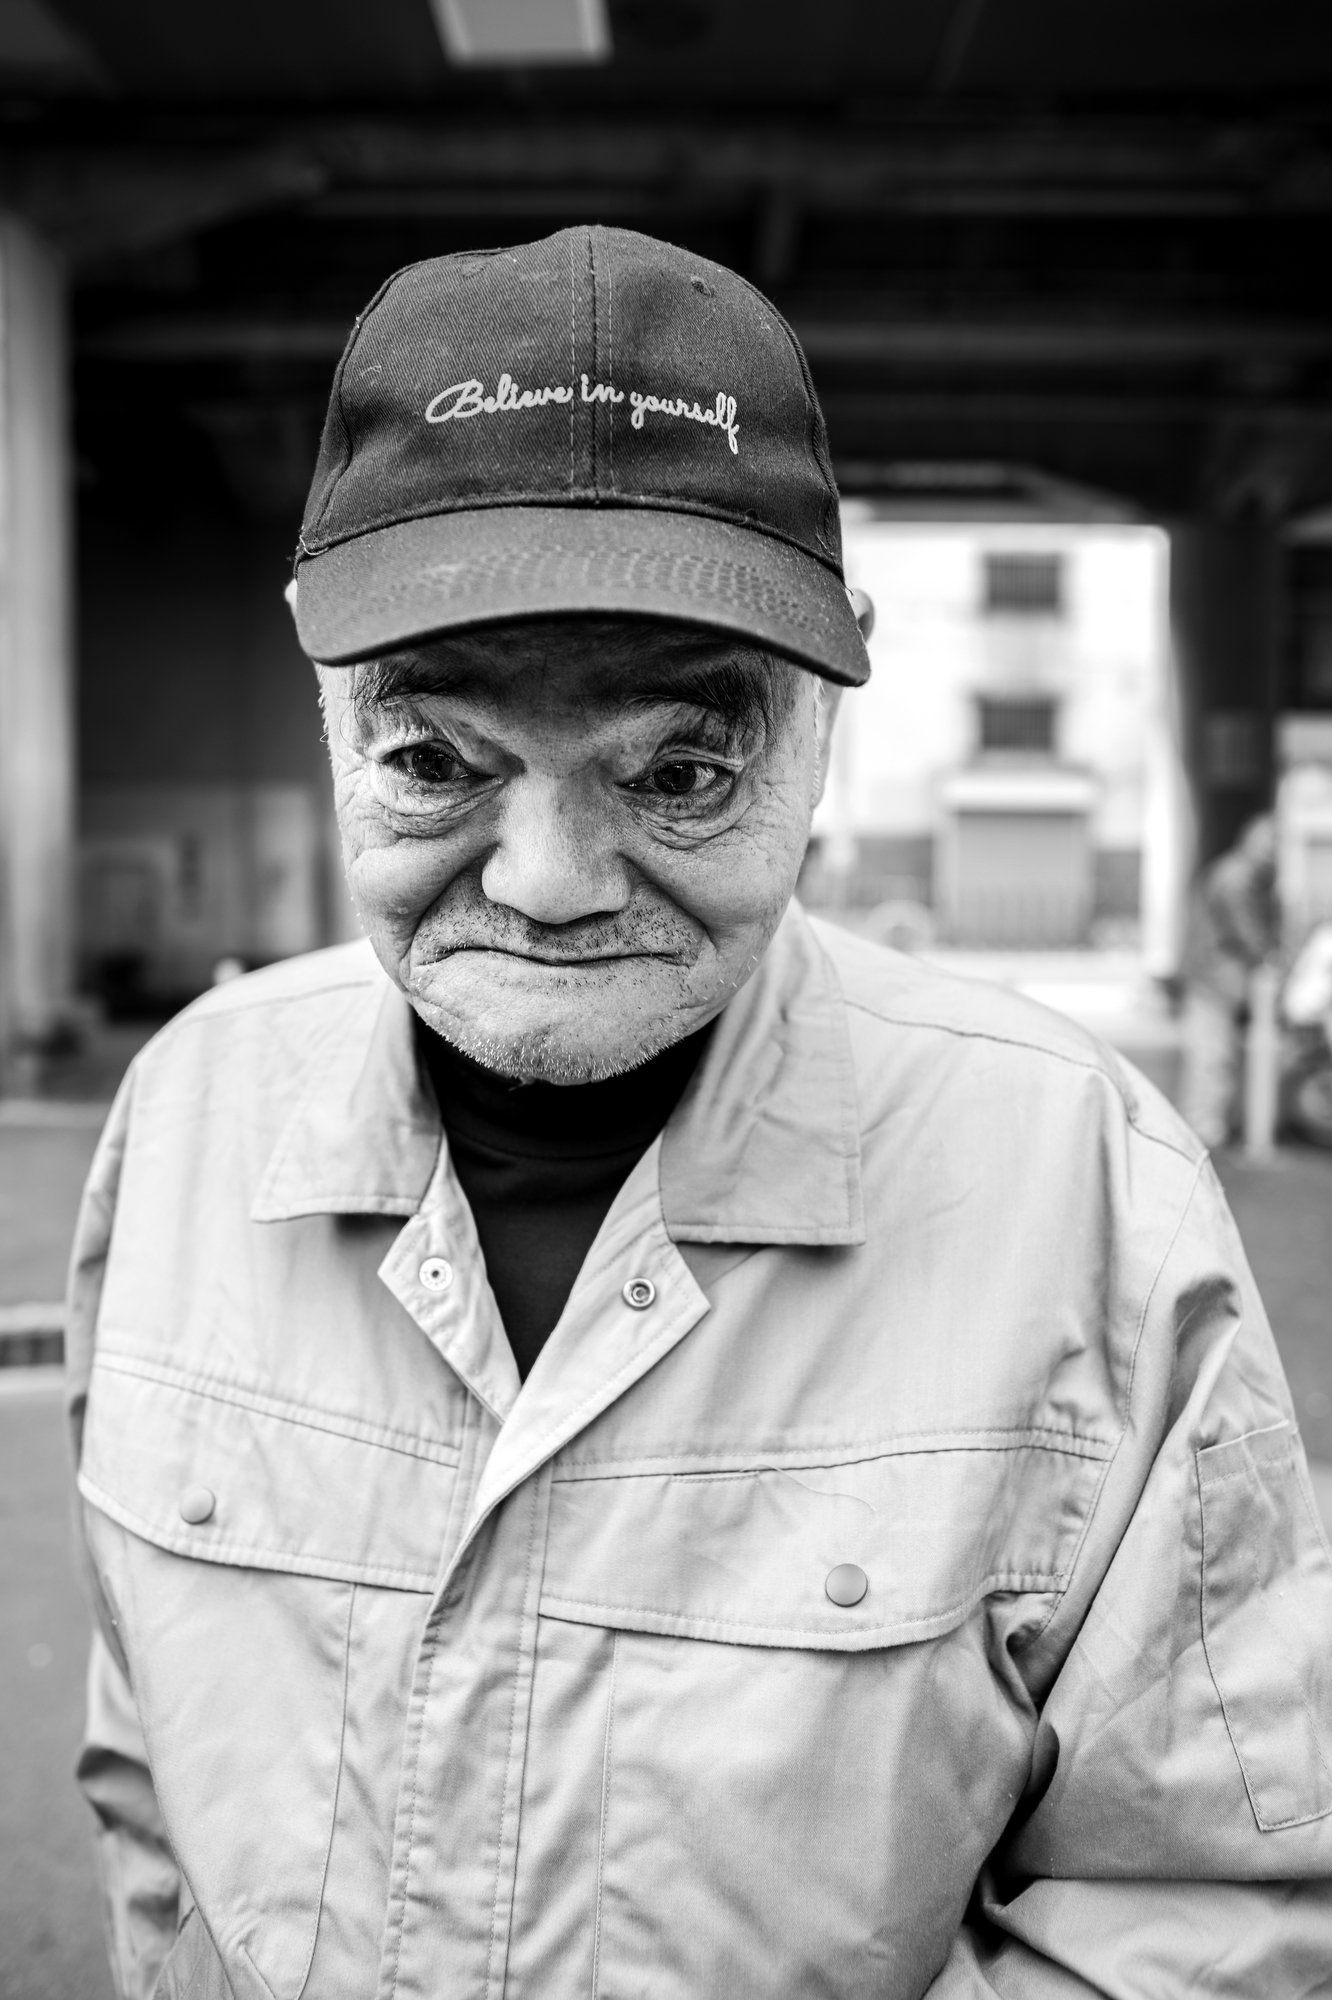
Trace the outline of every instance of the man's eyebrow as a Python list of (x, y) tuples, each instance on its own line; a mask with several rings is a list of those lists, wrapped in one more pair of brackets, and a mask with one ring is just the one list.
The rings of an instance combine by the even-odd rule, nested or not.
[(618, 691), (628, 707), (681, 705), (716, 713), (727, 723), (748, 733), (773, 724), (776, 709), (771, 664), (768, 660), (744, 662), (724, 658), (656, 674), (651, 669), (622, 677)]
[(385, 705), (430, 694), (452, 694), (475, 683), (476, 673), (463, 663), (408, 654), (359, 663), (354, 669), (354, 700), (371, 705)]
[(424, 723), (425, 719), (418, 706), (425, 697), (463, 693), (471, 689), (479, 678), (466, 662), (442, 660), (414, 654), (405, 654), (359, 663), (352, 670), (351, 708), (357, 723), (363, 728), (376, 717), (398, 710)]

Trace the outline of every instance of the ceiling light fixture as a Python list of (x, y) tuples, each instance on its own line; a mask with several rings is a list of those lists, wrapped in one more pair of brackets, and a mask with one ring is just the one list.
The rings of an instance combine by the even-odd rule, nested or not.
[(449, 59), (457, 65), (523, 67), (604, 62), (611, 56), (611, 39), (605, 0), (429, 0)]

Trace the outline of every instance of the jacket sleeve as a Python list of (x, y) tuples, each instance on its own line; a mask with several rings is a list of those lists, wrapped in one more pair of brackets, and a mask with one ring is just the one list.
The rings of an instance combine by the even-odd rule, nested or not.
[(1074, 2000), (1074, 1996), (1332, 1995), (1332, 1567), (1276, 1349), (1224, 1199), (1205, 1163), (1145, 1309), (1133, 1359), (1124, 1438), (1109, 1468), (1064, 1601), (1019, 1670), (1038, 1712), (1029, 1794), (979, 1882), (968, 1923), (931, 1990), (931, 2000), (987, 1995)]
[[(147, 2000), (176, 1937), (182, 1883), (167, 1841), (116, 1624), (85, 1551), (83, 1566), (97, 1621), (88, 1672), (86, 1731), (75, 1774), (96, 1816), (96, 1844), (111, 1964), (119, 2000)], [(132, 1081), (127, 1079), (102, 1135), (83, 1196), (71, 1264), (66, 1323), (66, 1384), (76, 1466), (78, 1462), (99, 1307), (127, 1129)]]
[(96, 1847), (108, 1946), (118, 2000), (149, 2000), (162, 1966), (176, 1939), (181, 1897), (181, 1879), (166, 1839), (130, 1686), (99, 1630), (95, 1633), (89, 1665), (87, 1723), (76, 1772), (79, 1782), (96, 1816)]

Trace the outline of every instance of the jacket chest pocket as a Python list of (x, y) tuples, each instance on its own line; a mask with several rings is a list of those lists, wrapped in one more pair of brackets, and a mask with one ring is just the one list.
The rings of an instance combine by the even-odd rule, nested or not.
[(597, 1629), (604, 1727), (594, 1932), (599, 2000), (628, 2000), (651, 1965), (654, 2000), (725, 1991), (741, 2000), (780, 1993), (881, 1996), (923, 1993), (949, 1946), (983, 1860), (1014, 1809), (1027, 1770), (1033, 1717), (1014, 1676), (995, 1669), (995, 1607), (1011, 1633), (1040, 1625), (1059, 1590), (1100, 1465), (1060, 1454), (1018, 1448), (895, 1453), (830, 1464), (555, 1479), (542, 1604), (545, 1619)]
[(86, 1500), (159, 1548), (200, 1560), (426, 1592), (436, 1576), (458, 1459), (456, 1447), (351, 1416), (292, 1404), (276, 1395), (175, 1370), (164, 1364), (119, 1354), (98, 1359), (92, 1379), (79, 1484)]
[(352, 1416), (296, 1408), (274, 1395), (191, 1376), (155, 1361), (116, 1354), (99, 1358), (92, 1379), (80, 1477), (91, 1555), (121, 1631), (167, 1832), (237, 1995), (296, 2000), (311, 1964), (342, 1779), (348, 1715), (355, 1716), (361, 1772), (347, 1794), (386, 1782), (389, 1819), (411, 1668), (434, 1578), (443, 1559), (457, 1475), (456, 1453), (437, 1440), (408, 1437)]

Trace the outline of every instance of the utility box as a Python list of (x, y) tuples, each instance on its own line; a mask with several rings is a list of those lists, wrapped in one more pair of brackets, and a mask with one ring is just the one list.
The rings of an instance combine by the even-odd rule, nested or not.
[(997, 949), (1055, 949), (1079, 947), (1087, 942), (1094, 900), (1094, 859), (1091, 832), (1096, 789), (1090, 777), (1079, 771), (1039, 769), (1017, 770), (974, 769), (953, 774), (942, 786), (943, 833), (939, 882), (941, 913), (947, 938), (960, 946)]

